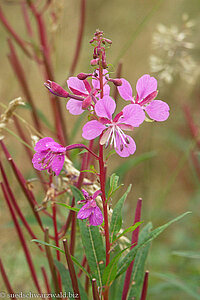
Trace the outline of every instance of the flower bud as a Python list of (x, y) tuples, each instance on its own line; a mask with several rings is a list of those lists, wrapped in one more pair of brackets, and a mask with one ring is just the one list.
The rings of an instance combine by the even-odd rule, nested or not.
[(68, 98), (69, 94), (66, 90), (63, 89), (60, 85), (55, 82), (48, 80), (47, 79), (47, 83), (44, 83), (45, 87), (53, 94), (60, 97), (67, 98)]
[(91, 76), (91, 74), (83, 73), (79, 73), (77, 76), (78, 79), (80, 80), (84, 80), (89, 76)]
[(117, 78), (115, 79), (109, 79), (109, 81), (110, 81), (116, 86), (121, 86), (122, 84), (122, 80)]

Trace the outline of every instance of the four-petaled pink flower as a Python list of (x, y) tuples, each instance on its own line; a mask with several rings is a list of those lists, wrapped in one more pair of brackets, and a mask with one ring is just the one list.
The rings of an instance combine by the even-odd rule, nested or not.
[(98, 195), (102, 193), (101, 192), (100, 190), (97, 191), (91, 196), (90, 197), (86, 190), (82, 190), (83, 194), (85, 199), (78, 202), (79, 204), (82, 203), (86, 203), (79, 211), (77, 215), (77, 218), (82, 220), (84, 219), (88, 219), (89, 221), (89, 225), (97, 226), (102, 224), (103, 220), (103, 216), (101, 211), (99, 207), (97, 205), (95, 200)]
[(41, 171), (46, 169), (50, 172), (53, 171), (58, 176), (63, 166), (65, 157), (66, 148), (62, 146), (55, 142), (52, 138), (48, 137), (45, 137), (37, 142), (34, 149), (36, 152), (33, 157), (32, 161), (34, 168)]
[(137, 82), (136, 87), (137, 94), (135, 100), (132, 92), (132, 88), (130, 84), (127, 80), (123, 79), (121, 79), (122, 81), (122, 85), (118, 87), (118, 90), (121, 96), (124, 100), (130, 100), (132, 103), (139, 104), (142, 110), (143, 109), (148, 114), (150, 118), (156, 121), (165, 121), (169, 116), (169, 108), (168, 104), (160, 100), (154, 100), (157, 95), (157, 81), (154, 77), (150, 77), (150, 75), (146, 74), (139, 78)]
[[(83, 113), (85, 109), (89, 108), (93, 102), (94, 104), (98, 101), (97, 98), (99, 95), (100, 86), (98, 76), (98, 72), (95, 73), (97, 73), (97, 77), (93, 76), (92, 83), (92, 87), (87, 80), (80, 80), (76, 77), (70, 77), (67, 81), (68, 87), (72, 92), (75, 95), (83, 97), (85, 99), (82, 101), (76, 100), (71, 98), (67, 103), (66, 107), (72, 115), (79, 115)], [(109, 85), (105, 83), (107, 82), (103, 76), (104, 80), (103, 79), (104, 88), (104, 95), (109, 95), (110, 91)]]
[(112, 115), (116, 108), (116, 104), (114, 100), (109, 96), (105, 96), (95, 104), (95, 112), (98, 117), (100, 117), (99, 120), (93, 120), (86, 123), (83, 128), (83, 132), (82, 136), (87, 140), (91, 140), (101, 135), (100, 144), (108, 147), (109, 141), (111, 146), (114, 145), (115, 151), (122, 157), (127, 157), (135, 152), (136, 146), (134, 140), (129, 136), (124, 133), (123, 130), (133, 130), (134, 127), (138, 127), (145, 119), (145, 114), (138, 104), (130, 104), (124, 107), (123, 110), (112, 119)]

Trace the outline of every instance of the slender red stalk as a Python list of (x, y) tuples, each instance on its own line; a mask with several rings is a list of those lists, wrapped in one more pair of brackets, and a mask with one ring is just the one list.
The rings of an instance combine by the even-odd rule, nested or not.
[(98, 289), (97, 285), (96, 280), (94, 277), (92, 280), (92, 287), (93, 299), (96, 300), (100, 300), (99, 293), (98, 294)]
[[(0, 269), (4, 283), (6, 287), (9, 294), (15, 294), (12, 288), (6, 273), (2, 262), (0, 258)], [(17, 300), (17, 298), (15, 297), (11, 298)]]
[(26, 28), (27, 31), (29, 36), (32, 37), (33, 37), (33, 31), (31, 26), (30, 19), (28, 14), (26, 2), (24, 1), (21, 2), (21, 7), (24, 20)]
[(29, 250), (26, 244), (26, 242), (24, 236), (17, 219), (15, 215), (15, 213), (13, 209), (8, 195), (5, 187), (3, 183), (1, 181), (1, 187), (7, 204), (13, 220), (14, 224), (20, 240), (22, 246), (25, 254), (26, 258), (31, 274), (33, 280), (37, 289), (40, 294), (42, 293), (41, 290), (39, 283), (32, 260)]
[[(84, 255), (82, 260), (81, 265), (84, 267), (87, 261), (86, 256)], [(83, 272), (81, 268), (77, 276), (80, 277)]]
[(41, 130), (40, 122), (37, 115), (37, 111), (29, 89), (25, 73), (24, 72), (23, 68), (20, 62), (11, 39), (8, 39), (8, 44), (10, 49), (10, 53), (8, 57), (15, 74), (16, 74), (16, 78), (17, 78), (25, 96), (32, 109), (31, 112), (34, 124), (37, 130), (40, 132)]
[[(70, 245), (70, 252), (73, 256), (74, 254), (75, 247), (76, 231), (76, 224), (77, 220), (76, 216), (76, 212), (72, 211), (71, 210), (72, 218), (71, 234)], [(82, 163), (80, 173), (78, 179), (78, 181), (76, 185), (77, 188), (80, 189), (82, 185), (84, 179), (85, 173), (81, 171), (86, 169), (87, 168), (86, 164), (87, 160), (87, 153), (84, 153), (83, 156)], [(76, 205), (75, 204), (75, 197), (73, 197), (72, 202), (72, 206)]]
[[(131, 277), (132, 273), (133, 266), (134, 264), (134, 260), (133, 260), (128, 268), (126, 272), (126, 276), (125, 277), (123, 291), (122, 296), (122, 300), (126, 300), (130, 284)], [(137, 202), (135, 214), (135, 216), (134, 220), (133, 225), (141, 221), (141, 216), (142, 200), (140, 197)], [(131, 246), (131, 249), (136, 246), (138, 242), (139, 230), (140, 226), (139, 226), (133, 231), (132, 236), (131, 244), (134, 246)]]
[(38, 213), (34, 208), (36, 206), (34, 205), (36, 201), (32, 192), (33, 191), (28, 190), (27, 186), (26, 185), (26, 181), (25, 179), (17, 167), (9, 153), (3, 141), (1, 139), (0, 143), (1, 145), (5, 155), (9, 163), (10, 163), (14, 173), (23, 191), (25, 196), (28, 201), (33, 213), (34, 214), (36, 219), (42, 230), (44, 230), (43, 227), (42, 222)]
[(185, 116), (185, 118), (188, 124), (189, 130), (190, 128), (191, 135), (196, 141), (199, 148), (200, 148), (200, 141), (198, 136), (198, 132), (199, 132), (198, 128), (195, 124), (190, 111), (189, 107), (186, 104), (185, 106), (184, 104), (183, 109)]
[(51, 292), (49, 281), (47, 275), (47, 274), (44, 267), (41, 267), (41, 270), (43, 275), (44, 281), (46, 288), (46, 292), (50, 294)]
[[(117, 67), (116, 74), (116, 78), (120, 78), (121, 77), (122, 69), (122, 62), (119, 62), (118, 66)], [(116, 85), (114, 88), (114, 92), (113, 97), (117, 103), (118, 95), (119, 95), (118, 90)]]
[[(38, 31), (40, 42), (45, 70), (44, 79), (45, 81), (50, 80), (55, 81), (54, 79), (50, 55), (50, 48), (48, 42), (47, 36), (46, 29), (43, 19), (43, 15), (37, 11), (36, 7), (31, 0), (27, 2), (36, 20)], [(57, 136), (61, 144), (67, 144), (67, 138), (65, 126), (59, 101), (57, 101), (58, 98), (50, 94), (49, 95), (53, 113), (54, 115), (54, 120), (56, 131)]]
[(16, 42), (27, 56), (30, 57), (31, 57), (31, 55), (27, 49), (26, 46), (26, 42), (20, 38), (16, 32), (14, 30), (12, 26), (8, 23), (7, 19), (4, 15), (2, 10), (0, 6), (0, 20), (4, 26), (14, 39)]
[[(13, 205), (21, 220), (27, 230), (32, 238), (33, 239), (37, 239), (37, 238), (33, 232), (31, 228), (25, 218), (19, 207), (17, 202), (12, 191), (9, 183), (7, 179), (6, 174), (5, 172), (2, 164), (0, 160), (0, 168), (4, 184), (6, 188)], [(42, 251), (44, 251), (42, 247), (38, 244), (39, 249)]]
[[(52, 277), (53, 284), (55, 289), (55, 292), (58, 293), (60, 292), (59, 283), (58, 281), (57, 274), (55, 266), (51, 252), (51, 250), (49, 246), (45, 246), (45, 249), (48, 262), (50, 270)], [(44, 234), (45, 232), (44, 241), (47, 243), (49, 243), (49, 230), (50, 229), (46, 228), (45, 227)]]
[[(86, 274), (85, 279), (85, 291), (87, 294), (88, 296), (89, 290), (89, 285), (90, 281), (88, 276)], [(88, 263), (87, 266), (87, 272), (90, 273), (90, 269)]]
[(80, 11), (80, 15), (79, 28), (77, 40), (76, 48), (74, 56), (71, 67), (70, 68), (70, 74), (68, 75), (72, 76), (74, 73), (78, 60), (80, 53), (82, 43), (84, 27), (85, 25), (85, 18), (86, 4), (86, 0), (80, 0), (81, 2)]
[(140, 300), (146, 300), (147, 293), (148, 287), (148, 281), (149, 275), (149, 271), (146, 271), (145, 274), (143, 285), (141, 296)]
[(73, 289), (75, 294), (78, 295), (77, 299), (81, 299), (80, 296), (80, 294), (78, 284), (76, 273), (74, 268), (73, 261), (72, 261), (68, 245), (66, 238), (65, 240), (64, 238), (63, 242), (65, 253), (66, 258), (68, 266), (71, 279)]

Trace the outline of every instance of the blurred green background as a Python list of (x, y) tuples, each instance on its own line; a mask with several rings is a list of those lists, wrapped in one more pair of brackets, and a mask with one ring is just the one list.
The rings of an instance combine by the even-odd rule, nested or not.
[[(183, 49), (193, 59), (194, 65), (189, 76), (194, 79), (191, 83), (180, 76), (185, 69), (173, 70), (173, 80), (169, 83), (158, 79), (159, 98), (167, 102), (171, 110), (170, 118), (165, 123), (146, 123), (140, 128), (135, 130), (134, 137), (138, 148), (132, 159), (132, 168), (128, 168), (122, 180), (125, 186), (121, 189), (122, 193), (130, 182), (134, 185), (127, 200), (124, 211), (124, 225), (131, 225), (134, 215), (134, 209), (138, 197), (143, 197), (143, 211), (142, 218), (146, 224), (150, 220), (155, 227), (190, 209), (193, 213), (172, 226), (157, 239), (153, 243), (146, 267), (150, 272), (150, 281), (148, 299), (163, 300), (174, 299), (200, 299), (200, 253), (199, 248), (200, 218), (200, 179), (191, 158), (191, 151), (198, 155), (198, 150), (194, 143), (184, 116), (183, 105), (188, 104), (195, 122), (199, 127), (200, 105), (200, 91), (198, 71), (200, 67), (200, 39), (199, 35), (200, 25), (200, 0), (170, 0), (162, 1), (134, 0), (96, 1), (88, 0), (86, 10), (86, 21), (81, 52), (75, 73), (92, 71), (89, 64), (92, 54), (92, 48), (88, 43), (97, 28), (104, 31), (106, 37), (112, 40), (113, 44), (107, 54), (107, 62), (113, 64), (115, 70), (119, 61), (122, 62), (122, 76), (132, 83), (133, 89), (138, 78), (147, 73), (159, 78), (159, 74), (153, 73), (150, 64), (150, 56), (155, 55), (162, 58), (165, 54), (162, 44), (155, 49), (152, 42), (158, 24), (163, 23), (168, 29), (171, 25), (177, 27), (179, 32), (183, 31), (183, 14), (187, 14), (189, 19), (195, 22), (186, 39), (194, 44), (194, 49)], [(67, 79), (76, 44), (80, 10), (80, 1), (66, 1), (58, 0), (53, 3), (58, 13), (58, 28), (53, 30), (47, 11), (46, 16), (47, 31), (52, 48), (52, 58), (57, 82), (61, 84)], [(19, 244), (15, 231), (10, 222), (10, 216), (1, 195), (0, 211), (1, 241), (0, 245), (2, 257), (15, 290), (31, 290), (32, 284), (28, 269), (24, 262), (24, 256)], [(8, 49), (7, 41), (8, 33), (0, 26), (1, 63), (0, 78), (1, 102), (6, 104), (12, 99), (23, 95), (7, 59)], [(47, 92), (43, 85), (43, 79), (34, 63), (24, 57), (23, 53), (19, 49), (18, 53), (23, 62), (23, 66), (26, 72), (29, 85), (35, 102), (51, 123), (52, 115), (47, 101)], [(19, 1), (1, 1), (1, 5), (9, 21), (21, 37), (27, 38), (19, 5)], [(32, 165), (24, 162), (25, 151), (14, 138), (6, 134), (5, 141), (12, 155), (27, 179), (33, 175)], [(28, 208), (9, 168), (7, 168), (9, 176), (21, 207), (29, 214)], [(67, 129), (69, 135), (77, 118), (69, 115), (65, 108), (65, 101), (61, 100)], [(110, 159), (109, 174), (126, 161), (114, 155)], [(19, 113), (28, 121), (31, 121), (26, 109), (19, 109)], [(82, 142), (81, 131), (74, 137), (74, 142)], [(36, 252), (34, 256), (35, 264), (43, 259)], [(175, 255), (174, 251), (185, 251), (186, 257)], [(142, 162), (134, 166), (137, 157), (141, 158)], [(125, 105), (124, 101), (120, 100), (118, 105)], [(34, 246), (30, 245), (32, 251), (37, 251)], [(0, 285), (0, 290), (5, 290), (5, 287)], [(145, 154), (150, 158), (144, 160)], [(34, 17), (30, 16), (32, 24)], [(189, 251), (195, 252), (193, 256)]]

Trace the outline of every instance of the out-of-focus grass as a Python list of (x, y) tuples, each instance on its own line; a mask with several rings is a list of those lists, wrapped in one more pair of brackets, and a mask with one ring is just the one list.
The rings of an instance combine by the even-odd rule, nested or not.
[[(196, 84), (193, 89), (179, 80), (163, 88), (159, 92), (159, 98), (169, 103), (171, 110), (170, 118), (164, 124), (152, 123), (144, 124), (140, 129), (136, 129), (134, 135), (137, 145), (137, 150), (135, 156), (151, 151), (156, 151), (156, 156), (131, 169), (126, 176), (124, 182), (125, 186), (132, 182), (133, 188), (128, 198), (124, 213), (125, 223), (130, 224), (132, 219), (137, 198), (143, 197), (143, 220), (152, 222), (156, 226), (187, 210), (191, 210), (193, 214), (181, 222), (176, 224), (154, 242), (151, 251), (147, 266), (150, 270), (150, 294), (149, 299), (194, 299), (191, 295), (153, 275), (151, 272), (166, 273), (173, 273), (189, 283), (195, 283), (199, 277), (200, 260), (180, 257), (172, 255), (173, 250), (190, 250), (197, 251), (199, 246), (199, 211), (200, 185), (190, 159), (189, 150), (191, 146), (191, 142), (181, 107), (185, 103), (191, 106), (195, 119), (199, 120), (199, 88)], [(113, 44), (107, 55), (109, 62), (113, 64), (141, 22), (153, 9), (159, 1), (131, 0), (102, 1), (88, 1), (85, 33), (79, 62), (75, 73), (90, 71), (89, 62), (91, 58), (92, 49), (88, 43), (96, 29), (99, 28), (105, 32), (105, 36), (112, 39)], [(149, 56), (152, 52), (151, 45), (151, 38), (157, 24), (161, 22), (167, 25), (180, 23), (182, 13), (188, 13), (191, 19), (198, 19), (199, 15), (200, 4), (199, 0), (186, 1), (174, 0), (162, 1), (159, 8), (148, 21), (121, 59), (123, 63), (122, 75), (134, 85), (139, 77), (145, 73), (149, 73)], [(53, 58), (57, 83), (62, 83), (67, 78), (72, 57), (75, 48), (79, 17), (79, 1), (63, 1), (63, 9), (58, 30), (53, 36), (52, 41), (54, 48)], [(30, 290), (32, 285), (29, 273), (14, 229), (9, 225), (10, 217), (2, 197), (1, 198), (0, 206), (1, 234), (1, 255), (5, 263), (10, 278), (15, 290)], [(6, 58), (8, 51), (6, 40), (7, 34), (4, 29), (0, 26), (1, 61), (0, 76), (1, 102), (6, 103), (13, 98), (23, 95)], [(52, 124), (52, 117), (42, 78), (33, 63), (27, 60), (19, 50), (19, 55), (23, 62), (29, 84), (37, 106)], [(25, 164), (22, 158), (23, 149), (12, 136), (6, 135), (6, 142), (10, 151), (27, 178), (34, 174), (31, 165)], [(2, 1), (4, 11), (15, 28), (21, 35), (25, 36), (23, 22), (17, 2)], [(28, 216), (29, 210), (8, 166), (7, 170), (20, 205)], [(65, 115), (67, 128), (69, 135), (77, 118), (72, 116), (66, 111)], [(33, 254), (35, 265), (43, 260), (34, 245), (30, 244)], [(117, 157), (112, 155), (111, 163), (113, 170), (123, 162)], [(29, 117), (26, 111), (21, 109), (20, 114), (29, 122)], [(76, 137), (76, 141), (82, 141), (80, 131)], [(61, 100), (63, 109), (65, 111), (65, 101)], [(47, 31), (51, 31), (50, 25)], [(200, 28), (196, 27), (197, 33)]]

